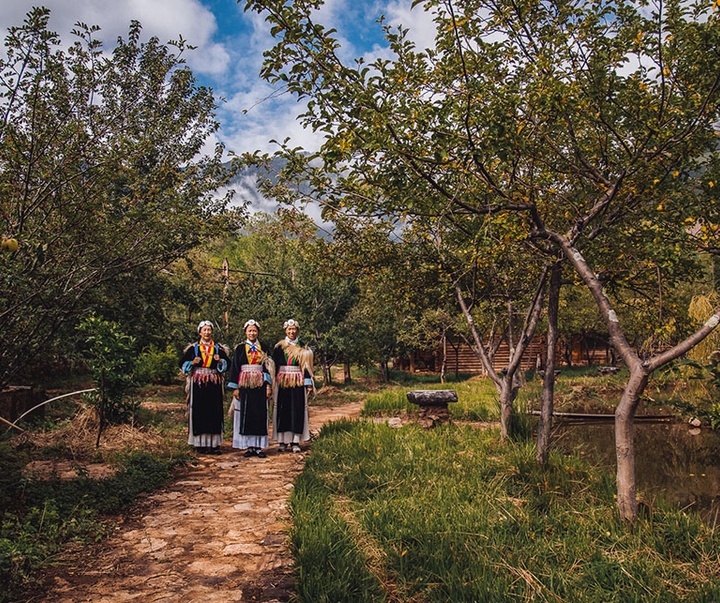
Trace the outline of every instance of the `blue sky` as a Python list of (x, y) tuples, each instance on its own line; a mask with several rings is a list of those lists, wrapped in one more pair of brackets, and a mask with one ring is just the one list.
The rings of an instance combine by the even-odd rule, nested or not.
[[(101, 26), (100, 36), (106, 48), (111, 48), (118, 36), (126, 34), (130, 19), (141, 21), (146, 36), (156, 35), (162, 42), (182, 36), (198, 49), (187, 55), (187, 61), (201, 82), (212, 87), (218, 96), (224, 99), (217, 113), (222, 126), (217, 138), (233, 151), (272, 150), (269, 140), (290, 137), (296, 145), (312, 148), (318, 140), (298, 124), (295, 118), (302, 108), (288, 94), (264, 101), (275, 92), (258, 77), (263, 51), (272, 45), (268, 24), (257, 14), (243, 11), (244, 4), (231, 0), (9, 0), (0, 4), (0, 27), (3, 37), (8, 26), (20, 24), (32, 6), (44, 5), (51, 9), (50, 28), (67, 39), (74, 23), (80, 21)], [(420, 9), (410, 9), (411, 0), (327, 0), (318, 20), (337, 29), (342, 45), (342, 53), (347, 57), (364, 56), (369, 59), (387, 53), (377, 18), (384, 14), (388, 22), (409, 27), (418, 42), (424, 44), (432, 35), (432, 20)]]
[[(0, 3), (0, 28), (4, 40), (7, 27), (20, 24), (32, 6), (46, 6), (51, 10), (50, 29), (69, 40), (69, 33), (77, 21), (102, 27), (98, 36), (110, 50), (119, 36), (126, 36), (130, 20), (140, 20), (145, 37), (156, 36), (163, 42), (181, 37), (198, 48), (186, 56), (187, 62), (201, 83), (212, 87), (220, 101), (217, 115), (221, 126), (216, 138), (207, 141), (208, 153), (219, 140), (228, 150), (238, 154), (248, 151), (271, 151), (276, 148), (269, 141), (290, 138), (292, 145), (310, 149), (319, 146), (319, 136), (302, 128), (295, 117), (303, 111), (296, 99), (286, 94), (279, 94), (258, 77), (264, 51), (272, 46), (273, 41), (263, 17), (243, 10), (244, 4), (229, 0), (9, 0)], [(420, 8), (410, 10), (411, 0), (327, 0), (317, 19), (325, 25), (337, 29), (342, 55), (347, 59), (363, 56), (368, 63), (378, 56), (389, 56), (377, 19), (384, 14), (387, 23), (408, 27), (412, 38), (421, 46), (430, 45), (434, 34), (432, 19)], [(249, 202), (251, 211), (274, 212), (276, 205), (258, 194), (253, 178), (247, 177), (233, 185), (238, 202)], [(320, 223), (319, 208), (308, 206), (305, 211)]]

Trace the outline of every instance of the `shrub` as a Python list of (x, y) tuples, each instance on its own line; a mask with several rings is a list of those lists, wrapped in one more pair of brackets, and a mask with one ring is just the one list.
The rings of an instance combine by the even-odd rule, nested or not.
[(111, 322), (95, 316), (90, 316), (81, 323), (78, 329), (85, 337), (84, 357), (88, 360), (96, 386), (96, 391), (86, 395), (86, 399), (97, 409), (99, 420), (99, 427), (96, 445), (99, 445), (101, 434), (108, 423), (126, 422), (134, 415), (139, 402), (131, 396), (136, 388), (134, 374), (137, 358), (135, 339), (125, 334), (117, 323)]
[(142, 352), (138, 358), (135, 373), (137, 381), (142, 384), (146, 384), (150, 383), (168, 385), (174, 382), (178, 374), (178, 354), (171, 346), (167, 346), (164, 350), (153, 345)]

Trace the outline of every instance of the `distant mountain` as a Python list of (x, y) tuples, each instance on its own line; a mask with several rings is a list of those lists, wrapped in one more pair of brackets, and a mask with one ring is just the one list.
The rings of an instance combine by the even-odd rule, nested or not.
[[(231, 180), (224, 191), (218, 191), (224, 193), (228, 188), (235, 191), (233, 203), (237, 205), (247, 204), (248, 212), (253, 213), (259, 212), (274, 214), (278, 208), (278, 203), (272, 199), (268, 199), (259, 192), (257, 183), (259, 178), (268, 177), (275, 182), (275, 176), (286, 162), (277, 158), (272, 160), (267, 169), (248, 166), (243, 167)], [(322, 220), (319, 205), (309, 204), (301, 209), (319, 225), (327, 230), (332, 228)]]
[[(244, 166), (230, 181), (227, 187), (218, 192), (224, 193), (226, 190), (231, 189), (235, 191), (233, 204), (240, 205), (247, 204), (250, 213), (261, 212), (272, 214), (276, 212), (278, 205), (274, 200), (265, 198), (258, 190), (258, 182), (259, 178), (269, 177), (274, 181), (274, 175), (284, 166), (284, 161), (277, 159), (273, 159), (268, 170), (251, 166)], [(225, 165), (229, 167), (229, 162)]]

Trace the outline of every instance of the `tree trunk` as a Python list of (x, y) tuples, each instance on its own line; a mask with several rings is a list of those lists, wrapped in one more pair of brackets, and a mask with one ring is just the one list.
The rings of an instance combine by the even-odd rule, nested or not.
[(634, 446), (634, 418), (639, 399), (648, 381), (648, 375), (639, 364), (632, 369), (631, 375), (622, 394), (621, 400), (615, 411), (615, 438), (617, 470), (617, 504), (621, 518), (626, 521), (634, 522), (637, 515), (636, 480)]
[(637, 517), (636, 484), (634, 449), (634, 416), (639, 399), (647, 383), (649, 375), (656, 369), (681, 356), (691, 349), (711, 333), (720, 323), (720, 307), (716, 308), (705, 324), (688, 337), (674, 346), (645, 360), (641, 360), (626, 338), (616, 313), (604, 291), (602, 285), (580, 252), (570, 242), (567, 237), (546, 231), (546, 235), (561, 247), (566, 257), (586, 284), (596, 303), (609, 334), (611, 343), (617, 353), (623, 360), (630, 371), (630, 376), (615, 413), (617, 476), (617, 504), (621, 519), (630, 523), (634, 522)]
[(590, 351), (590, 344), (588, 340), (587, 333), (583, 330), (582, 339), (582, 344), (584, 344), (586, 361), (586, 366), (590, 367), (593, 365), (591, 356)]
[(561, 285), (562, 264), (559, 262), (552, 266), (548, 296), (548, 324), (546, 361), (542, 392), (542, 405), (540, 417), (536, 455), (536, 461), (542, 465), (547, 463), (550, 446), (553, 409), (554, 411), (554, 395), (556, 352), (558, 333), (557, 327), (558, 321), (559, 298)]
[(322, 362), (323, 381), (324, 385), (328, 385), (332, 383), (332, 376), (331, 365), (325, 361)]
[(564, 350), (563, 350), (565, 361), (568, 367), (573, 367), (572, 358), (572, 342), (570, 341), (564, 345)]
[(378, 364), (381, 380), (387, 383), (390, 379), (389, 363), (385, 360), (378, 362)]
[(99, 448), (101, 437), (105, 427), (106, 421), (106, 410), (108, 407), (108, 403), (106, 395), (105, 368), (101, 369), (99, 384), (99, 406), (97, 407), (97, 411), (99, 424), (95, 447)]
[(510, 437), (511, 433), (513, 410), (513, 405), (517, 395), (518, 389), (512, 386), (513, 377), (509, 375), (505, 375), (502, 381), (499, 393), (500, 403), (500, 439), (504, 442)]
[(495, 385), (499, 395), (501, 409), (500, 416), (500, 435), (501, 441), (506, 441), (510, 434), (513, 406), (518, 390), (515, 379), (516, 373), (520, 368), (522, 356), (533, 337), (540, 317), (545, 286), (548, 274), (547, 266), (543, 271), (538, 283), (531, 303), (528, 309), (519, 340), (502, 375), (498, 375), (492, 365), (492, 361), (478, 331), (460, 288), (456, 285), (456, 292), (459, 304), (471, 332), (474, 343), (471, 347)]
[(343, 374), (344, 382), (345, 384), (349, 384), (352, 382), (351, 377), (351, 370), (350, 363), (347, 359), (343, 363)]
[(442, 358), (440, 372), (440, 382), (445, 384), (446, 376), (447, 354), (447, 334), (445, 329), (443, 329), (442, 334)]
[(100, 412), (99, 420), (99, 424), (95, 445), (95, 449), (99, 448), (102, 432), (104, 431), (105, 423), (104, 418)]

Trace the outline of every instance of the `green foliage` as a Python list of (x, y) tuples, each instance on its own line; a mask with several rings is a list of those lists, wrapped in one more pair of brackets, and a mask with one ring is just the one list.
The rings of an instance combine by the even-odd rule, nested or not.
[(13, 509), (21, 502), (18, 498), (17, 494), (23, 482), (22, 471), (27, 462), (27, 455), (23, 450), (13, 447), (10, 442), (4, 441), (0, 441), (0, 467), (2, 467), (2, 471), (0, 471), (0, 519), (6, 510)]
[(151, 346), (145, 350), (138, 356), (135, 368), (135, 376), (138, 383), (143, 384), (151, 383), (168, 385), (172, 383), (176, 380), (178, 373), (178, 353), (172, 346), (168, 345), (163, 350), (156, 346)]
[(78, 328), (84, 339), (82, 356), (89, 364), (97, 390), (85, 395), (96, 409), (100, 420), (100, 429), (98, 435), (98, 442), (102, 431), (107, 423), (127, 422), (133, 417), (139, 403), (132, 395), (136, 388), (134, 372), (137, 360), (135, 340), (124, 333), (118, 325), (92, 315), (81, 322)]
[(15, 482), (4, 493), (15, 498), (12, 512), (3, 506), (0, 523), (0, 601), (13, 601), (36, 578), (35, 571), (44, 565), (69, 541), (91, 541), (100, 539), (106, 534), (101, 515), (117, 513), (133, 502), (139, 494), (161, 486), (169, 480), (174, 460), (159, 458), (141, 451), (127, 453), (118, 459), (118, 472), (112, 477), (100, 481), (82, 477), (71, 480), (52, 479), (45, 481), (24, 480)]
[(302, 474), (303, 492), (291, 500), (294, 509), (301, 499), (313, 498), (316, 506), (294, 514), (295, 547), (311, 551), (315, 535), (337, 531), (345, 541), (352, 534), (351, 544), (323, 550), (328, 556), (322, 567), (307, 568), (300, 558), (297, 568), (300, 589), (319, 594), (326, 583), (337, 589), (334, 561), (342, 557), (343, 568), (353, 563), (346, 558), (355, 542), (357, 564), (369, 566), (389, 599), (435, 601), (511, 601), (535, 599), (585, 602), (706, 600), (703, 593), (717, 592), (720, 582), (714, 563), (720, 549), (718, 536), (694, 516), (666, 509), (659, 503), (628, 532), (614, 510), (613, 478), (577, 457), (551, 454), (546, 468), (537, 464), (532, 444), (508, 442), (500, 445), (494, 431), (449, 426), (427, 431), (411, 425), (398, 430), (367, 422), (342, 421), (324, 427)]
[[(246, 320), (253, 318), (262, 324), (260, 340), (273, 346), (284, 334), (282, 324), (292, 316), (301, 323), (301, 339), (314, 347), (317, 365), (332, 367), (342, 352), (338, 340), (344, 318), (357, 300), (356, 279), (342, 270), (342, 266), (328, 260), (336, 255), (333, 244), (319, 236), (318, 229), (308, 218), (295, 212), (280, 212), (274, 216), (256, 214), (235, 234), (217, 239), (213, 244), (194, 250), (184, 260), (175, 264), (171, 280), (174, 289), (183, 292), (176, 297), (185, 299), (185, 314), (214, 320), (216, 327), (216, 339), (234, 345), (245, 338), (243, 327)], [(220, 268), (226, 260), (228, 268), (226, 274)], [(227, 311), (227, 330), (223, 316)]]
[(716, 430), (720, 429), (720, 353), (716, 352), (710, 355), (708, 364), (703, 368), (709, 373), (708, 388), (708, 400), (698, 402), (695, 414), (705, 423), (709, 424), (712, 429)]
[[(76, 24), (69, 49), (48, 26), (50, 14), (46, 8), (34, 8), (20, 26), (8, 28), (0, 70), (0, 233), (18, 239), (18, 251), (0, 256), (0, 383), (7, 383), (41, 352), (43, 363), (55, 352), (64, 357), (68, 343), (76, 337), (71, 328), (89, 311), (139, 327), (145, 312), (151, 326), (164, 325), (158, 313), (164, 297), (156, 273), (212, 233), (237, 225), (236, 212), (225, 211), (230, 197), (217, 198), (215, 192), (229, 177), (219, 146), (211, 156), (200, 155), (207, 138), (218, 128), (212, 91), (198, 85), (182, 56), (188, 49), (183, 39), (163, 45), (154, 37), (143, 43), (140, 23), (131, 22), (126, 38), (120, 37), (114, 49), (104, 49), (95, 36), (98, 27)], [(22, 354), (8, 352), (22, 348)]]
[(654, 383), (656, 389), (673, 409), (687, 419), (697, 418), (705, 425), (714, 430), (720, 429), (720, 354), (714, 352), (709, 358), (707, 363), (686, 359), (673, 362), (660, 371)]
[[(390, 52), (367, 66), (362, 57), (346, 61), (335, 30), (319, 24), (321, 0), (288, 4), (282, 0), (248, 0), (247, 8), (265, 16), (276, 43), (266, 54), (261, 76), (306, 101), (303, 124), (326, 135), (323, 146), (313, 154), (286, 142), (275, 155), (287, 161), (275, 188), (281, 202), (304, 201), (312, 194), (322, 205), (325, 218), (338, 221), (358, 216), (393, 224), (402, 235), (416, 227), (434, 241), (449, 281), (456, 289), (470, 328), (476, 312), (494, 324), (493, 306), (505, 301), (508, 317), (502, 330), (510, 336), (517, 307), (540, 308), (540, 303), (527, 304), (527, 294), (544, 283), (537, 276), (556, 256), (571, 265), (577, 282), (588, 289), (617, 352), (636, 377), (686, 353), (679, 305), (665, 312), (665, 288), (701, 274), (700, 252), (718, 249), (717, 198), (714, 182), (720, 160), (716, 126), (720, 117), (720, 90), (717, 60), (720, 37), (718, 5), (704, 0), (672, 0), (651, 8), (634, 0), (556, 1), (479, 0), (461, 3), (419, 0), (412, 5), (431, 13), (435, 24), (435, 43), (419, 48), (405, 28), (382, 24)], [(631, 458), (620, 455), (618, 506), (626, 519), (633, 521), (635, 492)], [(501, 406), (501, 436), (505, 439), (517, 387), (511, 362), (504, 381), (496, 380)], [(521, 333), (507, 339), (520, 350), (532, 335), (537, 315), (527, 311)], [(620, 410), (630, 415), (639, 401), (642, 387), (629, 388)], [(250, 163), (270, 160), (257, 154), (245, 157)], [(481, 290), (497, 293), (493, 299), (474, 295)], [(627, 329), (628, 315), (640, 324)]]
[[(541, 255), (549, 252), (546, 241), (559, 245), (564, 232), (595, 268), (608, 292), (629, 305), (643, 306), (643, 294), (654, 299), (660, 275), (663, 286), (685, 279), (699, 267), (694, 251), (718, 235), (710, 226), (717, 193), (707, 172), (717, 173), (717, 143), (714, 128), (720, 108), (715, 63), (718, 12), (708, 2), (672, 3), (657, 11), (646, 11), (634, 2), (527, 3), (477, 1), (454, 6), (431, 0), (414, 3), (414, 7), (433, 13), (437, 33), (433, 47), (419, 48), (404, 29), (382, 24), (391, 55), (367, 66), (362, 58), (343, 62), (335, 32), (317, 22), (316, 3), (248, 2), (246, 7), (266, 16), (277, 42), (267, 54), (261, 75), (308, 101), (303, 123), (327, 134), (323, 148), (314, 155), (287, 144), (277, 153), (288, 160), (276, 184), (280, 201), (307, 197), (309, 188), (287, 184), (305, 182), (321, 202), (326, 218), (342, 221), (358, 215), (396, 221), (430, 234), (463, 276), (475, 281), (470, 289), (494, 288), (500, 298), (527, 267), (527, 239)], [(689, 234), (688, 224), (702, 225), (705, 242)]]
[(95, 515), (93, 511), (76, 507), (70, 515), (63, 514), (52, 500), (47, 500), (38, 507), (31, 507), (23, 517), (11, 513), (4, 515), (0, 528), (0, 595), (0, 601), (16, 601), (19, 594), (34, 578), (34, 570), (47, 562), (68, 541), (100, 538), (103, 532), (103, 527), (94, 520)]

